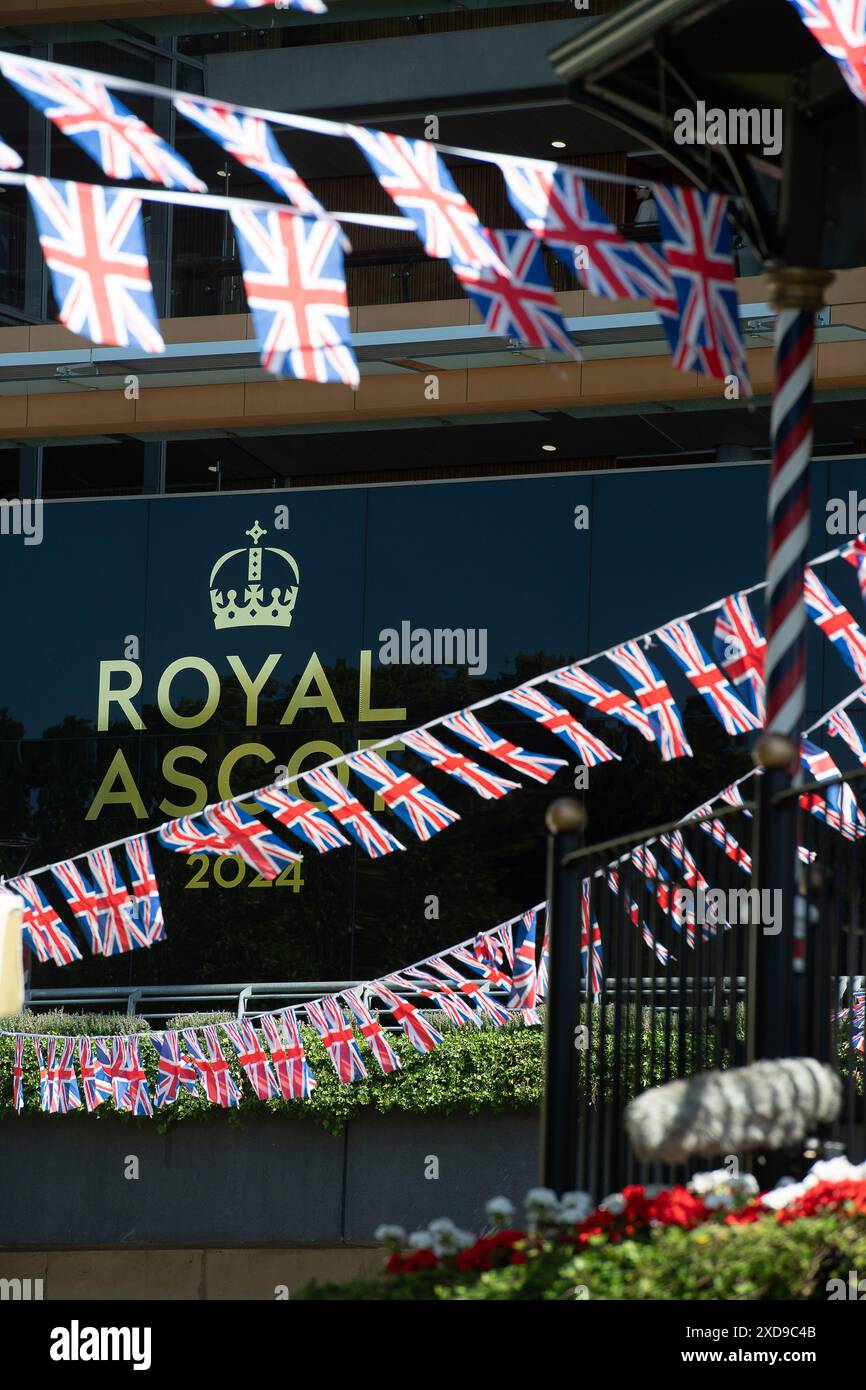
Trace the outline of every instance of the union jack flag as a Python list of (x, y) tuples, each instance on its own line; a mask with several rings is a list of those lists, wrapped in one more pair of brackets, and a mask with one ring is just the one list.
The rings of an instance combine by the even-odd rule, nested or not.
[(619, 894), (619, 872), (610, 865), (605, 873), (605, 878), (609, 891), (615, 895)]
[[(442, 1036), (436, 1028), (426, 1020), (414, 1006), (401, 998), (380, 981), (376, 981), (371, 987), (387, 1006), (389, 1011), (404, 1030), (417, 1051), (421, 1053), (426, 1053), (434, 1049), (442, 1040)], [(439, 962), (430, 962), (438, 967)]]
[(109, 849), (101, 848), (88, 853), (87, 860), (96, 887), (96, 900), (95, 907), (100, 923), (100, 932), (105, 956), (123, 953), (150, 944), (144, 926), (140, 923), (135, 901), (121, 878)]
[(620, 760), (619, 755), (615, 753), (600, 739), (579, 723), (571, 713), (551, 700), (537, 687), (523, 686), (504, 694), (501, 698), (529, 714), (551, 732), (556, 734), (578, 752), (586, 766), (591, 767), (610, 760)]
[(536, 936), (537, 912), (533, 910), (526, 913), (510, 927), (511, 962), (512, 968), (512, 986), (507, 1006), (509, 1010), (533, 1009), (537, 1001)]
[(460, 819), (459, 814), (446, 806), (418, 780), (394, 766), (372, 749), (349, 755), (347, 762), (366, 784), (376, 790), (386, 805), (408, 825), (423, 842), (450, 825)]
[[(722, 849), (726, 856), (747, 874), (751, 874), (751, 858), (747, 852), (743, 850), (736, 839), (719, 818), (708, 819), (698, 819), (699, 828), (713, 840)], [(711, 809), (709, 803), (691, 813), (690, 820), (705, 816)]]
[(54, 865), (51, 872), (59, 884), (69, 907), (75, 917), (77, 923), (87, 934), (92, 954), (102, 954), (102, 945), (99, 914), (97, 909), (98, 899), (96, 892), (72, 860)]
[(276, 878), (285, 864), (300, 862), (303, 857), (291, 850), (269, 830), (253, 815), (245, 810), (236, 802), (226, 801), (207, 808), (203, 814), (203, 818), (210, 830), (223, 839), (222, 853), (238, 855), (256, 871), (268, 879)]
[(507, 278), (511, 275), (473, 209), (459, 190), (432, 143), (350, 125), (347, 130), (366, 156), (382, 187), (411, 221), (429, 257), (448, 260), (456, 267), (494, 267)]
[(740, 688), (748, 706), (762, 723), (765, 716), (764, 662), (766, 642), (755, 621), (746, 594), (741, 593), (727, 597), (720, 610), (714, 627), (714, 649), (721, 667), (736, 688)]
[(851, 543), (842, 550), (841, 556), (856, 569), (859, 586), (862, 598), (866, 603), (866, 535), (858, 535)]
[(231, 107), (177, 96), (172, 99), (176, 110), (219, 144), (222, 149), (264, 179), (300, 211), (313, 216), (326, 215), (325, 210), (296, 171), (285, 158), (269, 125), (260, 117), (243, 114)]
[[(598, 922), (590, 907), (591, 880), (587, 878), (581, 882), (581, 969), (589, 990), (591, 987), (592, 999), (599, 999), (603, 990), (603, 960), (601, 934)], [(590, 972), (590, 946), (591, 948), (591, 975)]]
[(500, 163), (510, 202), (529, 228), (541, 238), (594, 295), (616, 299), (644, 297), (652, 300), (669, 335), (670, 321), (676, 312), (676, 297), (669, 272), (658, 251), (647, 243), (626, 241), (592, 196), (580, 174), (552, 163), (530, 164), (509, 160)]
[(325, 853), (333, 849), (350, 843), (331, 819), (314, 803), (293, 797), (278, 787), (271, 787), (257, 793), (258, 798), (283, 827), (296, 834), (320, 853)]
[(500, 970), (497, 965), (485, 962), (463, 947), (452, 949), (448, 954), (461, 964), (471, 970), (474, 975), (480, 975), (482, 980), (468, 979), (442, 955), (431, 960), (430, 965), (447, 979), (455, 983), (460, 991), (472, 998), (477, 1007), (486, 1015), (489, 1021), (498, 1026), (509, 1022), (511, 1017), (507, 1008), (487, 992), (487, 986), (503, 986), (511, 990), (511, 981), (509, 975)]
[(678, 337), (673, 347), (673, 365), (681, 371), (695, 370), (719, 379), (735, 374), (747, 396), (752, 393), (740, 329), (730, 229), (727, 216), (728, 201), (724, 196), (691, 188), (655, 185), (653, 189), (662, 231), (662, 250), (674, 284), (679, 314)]
[(33, 1043), (39, 1071), (40, 1103), (41, 1109), (45, 1112), (54, 1113), (58, 1110), (57, 1095), (56, 1038), (51, 1038), (44, 1040), (47, 1044), (47, 1064), (43, 1055), (41, 1043), (42, 1039), (35, 1037)]
[(111, 1098), (117, 1105), (115, 1079), (117, 1060), (119, 1055), (116, 1045), (118, 1040), (103, 1037), (92, 1039), (92, 1057), (96, 1090), (101, 1093), (103, 1083), (108, 1082), (108, 1094), (102, 1098)]
[[(829, 734), (843, 738), (850, 750), (854, 753), (861, 765), (866, 766), (866, 742), (863, 737), (856, 729), (846, 711), (838, 710), (827, 720), (827, 729)], [(860, 695), (861, 702), (864, 697)]]
[(166, 933), (161, 901), (146, 836), (139, 836), (125, 845), (133, 894), (137, 905), (139, 920), (150, 945), (165, 939)]
[(666, 761), (683, 756), (692, 756), (692, 751), (686, 737), (677, 706), (667, 684), (642, 650), (636, 641), (630, 641), (612, 650), (608, 655), (613, 662), (623, 673), (635, 692), (640, 706), (647, 715), (660, 746), (662, 758)]
[(808, 811), (819, 820), (825, 823), (831, 828), (842, 834), (844, 838), (852, 840), (856, 837), (851, 827), (843, 825), (840, 800), (837, 787), (832, 787), (830, 791), (830, 796), (827, 800), (813, 793), (799, 795), (798, 803), (801, 808)]
[(68, 1113), (83, 1106), (74, 1064), (75, 1039), (71, 1037), (51, 1039), (53, 1045), (50, 1049), (49, 1067), (54, 1069), (54, 1081), (57, 1113)]
[(676, 830), (668, 834), (664, 834), (660, 837), (660, 841), (668, 850), (682, 874), (686, 885), (694, 891), (699, 887), (706, 889), (710, 885), (701, 872), (694, 858), (686, 845), (681, 831)]
[(154, 354), (164, 352), (164, 343), (159, 332), (143, 230), (140, 201), (132, 192), (29, 176), (26, 185), (45, 261), (49, 269), (59, 319), (69, 330), (101, 345), (136, 346)]
[(622, 692), (591, 675), (581, 666), (572, 666), (558, 672), (550, 678), (552, 682), (569, 691), (598, 712), (611, 715), (639, 731), (647, 741), (655, 741), (655, 735), (648, 718), (633, 700)]
[(489, 756), (504, 763), (514, 771), (521, 773), (541, 783), (548, 783), (559, 768), (567, 765), (564, 760), (544, 755), (532, 754), (494, 733), (487, 727), (470, 711), (464, 710), (443, 720), (445, 727)]
[(58, 1113), (66, 1113), (83, 1107), (74, 1064), (75, 1041), (71, 1036), (52, 1040), (57, 1046), (61, 1055), (56, 1060), (55, 1084), (57, 1103), (56, 1108)]
[(338, 382), (353, 388), (359, 386), (359, 371), (351, 345), (340, 227), (336, 222), (273, 209), (245, 208), (236, 203), (231, 215), (237, 236), (245, 289), (260, 350), (262, 366), (270, 374), (320, 382)]
[(468, 1023), (478, 1027), (482, 1026), (482, 1018), (461, 995), (453, 990), (434, 975), (417, 966), (413, 966), (387, 977), (385, 983), (390, 986), (412, 988), (416, 979), (434, 988), (419, 988), (418, 993), (429, 999), (458, 1027)]
[(471, 267), (455, 265), (455, 275), (477, 307), (489, 332), (502, 338), (515, 338), (528, 347), (555, 349), (577, 360), (582, 356), (568, 335), (556, 297), (548, 281), (540, 242), (529, 232), (488, 231), (487, 235), (500, 259), (510, 269), (507, 278), (495, 266)]
[(475, 934), (472, 949), (477, 960), (487, 964), (498, 965), (503, 953), (500, 934), (498, 930)]
[(454, 777), (469, 787), (484, 799), (499, 799), (511, 790), (520, 788), (520, 784), (504, 779), (484, 769), (468, 757), (456, 753), (441, 742), (428, 730), (418, 730), (401, 735), (402, 742), (439, 771)]
[(710, 658), (693, 631), (687, 619), (670, 623), (658, 631), (658, 636), (679, 663), (691, 683), (704, 699), (729, 734), (734, 735), (759, 729), (760, 723), (754, 714), (740, 701), (723, 673)]
[(152, 1033), (149, 1038), (159, 1058), (155, 1104), (159, 1108), (177, 1102), (180, 1086), (192, 1094), (196, 1094), (198, 1090), (195, 1067), (181, 1050), (179, 1035), (173, 1031), (161, 1033)]
[(842, 658), (856, 674), (861, 684), (866, 684), (866, 637), (850, 612), (820, 580), (808, 565), (804, 572), (804, 601), (810, 617), (834, 645)]
[(229, 1069), (229, 1064), (222, 1051), (215, 1025), (205, 1025), (202, 1030), (207, 1050), (207, 1056), (203, 1051), (195, 1030), (191, 1028), (184, 1028), (183, 1035), (208, 1101), (224, 1108), (235, 1108), (239, 1102), (239, 1094)]
[(863, 0), (790, 0), (815, 38), (839, 66), (843, 77), (853, 94), (862, 102), (866, 103), (866, 5)]
[(752, 819), (752, 812), (746, 809), (742, 793), (738, 785), (733, 783), (719, 793), (720, 799), (732, 806), (741, 807), (745, 816)]
[(0, 70), (25, 98), (88, 154), (109, 178), (121, 180), (140, 178), (169, 187), (204, 192), (208, 189), (196, 176), (187, 162), (117, 98), (95, 74), (74, 72), (60, 65), (5, 55), (0, 60)]
[(323, 1043), (342, 1085), (365, 1078), (367, 1074), (357, 1043), (337, 1001), (333, 996), (325, 996), (317, 1001), (311, 1001), (305, 1005), (308, 1015)]
[(79, 1063), (87, 1111), (92, 1111), (114, 1094), (110, 1073), (106, 1071), (102, 1060), (96, 1054), (96, 1047), (89, 1037), (80, 1037), (79, 1042)]
[(23, 162), (21, 156), (4, 141), (0, 140), (0, 169), (9, 170), (20, 168)]
[[(838, 782), (828, 790), (828, 799), (831, 809), (838, 812), (840, 819), (839, 829), (849, 839), (860, 838), (866, 831), (866, 818), (860, 809), (853, 791), (847, 782)], [(801, 741), (801, 763), (815, 781), (835, 780), (841, 778), (841, 771), (830, 754), (804, 737)]]
[[(280, 1088), (280, 1092), (284, 1099), (308, 1099), (317, 1084), (307, 1062), (300, 1030), (294, 1012), (286, 1010), (279, 1015), (262, 1015), (260, 1020), (269, 1048), (274, 1071)], [(280, 1028), (281, 1020), (289, 1043), (287, 1047)]]
[(372, 815), (349, 791), (330, 768), (314, 768), (303, 775), (303, 779), (312, 790), (326, 802), (333, 818), (338, 824), (346, 829), (372, 859), (406, 848), (383, 826)]
[(378, 1018), (374, 1016), (357, 992), (349, 989), (343, 996), (373, 1054), (376, 1061), (383, 1073), (389, 1074), (401, 1068), (402, 1063), (381, 1026)]
[(653, 888), (660, 907), (665, 913), (670, 913), (671, 904), (670, 878), (666, 870), (660, 864), (648, 845), (641, 845), (632, 849), (630, 857), (631, 861), (641, 872), (649, 885)]
[(659, 962), (663, 966), (667, 964), (670, 957), (670, 953), (665, 945), (657, 939), (645, 920), (642, 919), (638, 905), (634, 900), (629, 900), (628, 907), (628, 916), (632, 923), (640, 929), (644, 943), (653, 950)]
[(278, 1096), (280, 1091), (257, 1033), (252, 1023), (245, 1018), (234, 1022), (226, 1022), (223, 1026), (238, 1056), (239, 1061), (259, 1100), (268, 1101)]
[(16, 1113), (20, 1113), (24, 1107), (23, 1068), (23, 1056), (24, 1036), (19, 1034), (15, 1036), (13, 1074), (13, 1103)]
[(115, 1050), (113, 1070), (114, 1096), (116, 1107), (138, 1116), (152, 1116), (153, 1110), (145, 1072), (141, 1063), (138, 1038), (133, 1037), (119, 1037), (114, 1040)]
[(76, 943), (63, 922), (43, 894), (33, 878), (29, 876), (23, 876), (9, 882), (8, 888), (23, 899), (22, 916), (22, 933), (41, 964), (50, 960), (60, 967), (82, 958)]
[(545, 923), (542, 942), (542, 948), (537, 967), (537, 997), (541, 1002), (546, 996), (549, 979), (549, 917), (545, 904)]
[(166, 823), (158, 829), (158, 838), (165, 847), (178, 852), (189, 853), (195, 852), (215, 855), (219, 856), (227, 852), (224, 837), (220, 834), (202, 828), (191, 815)]

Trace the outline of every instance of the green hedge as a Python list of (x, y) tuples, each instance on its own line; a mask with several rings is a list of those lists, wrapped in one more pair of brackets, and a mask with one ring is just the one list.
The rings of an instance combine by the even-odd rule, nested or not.
[[(314, 1029), (301, 1028), (306, 1053), (318, 1084), (309, 1101), (259, 1101), (250, 1088), (227, 1037), (220, 1035), (223, 1049), (241, 1093), (241, 1106), (226, 1112), (183, 1090), (178, 1101), (144, 1122), (164, 1126), (190, 1117), (211, 1118), (225, 1114), (234, 1122), (264, 1110), (311, 1118), (336, 1134), (351, 1115), (364, 1111), (439, 1114), (524, 1109), (539, 1104), (543, 1089), (543, 1030), (516, 1022), (500, 1028), (454, 1027), (436, 1011), (428, 1015), (444, 1035), (443, 1043), (430, 1054), (419, 1055), (402, 1032), (389, 1035), (403, 1065), (401, 1071), (386, 1077), (380, 1072), (366, 1042), (356, 1034), (369, 1076), (364, 1081), (342, 1086)], [(667, 1047), (662, 1013), (642, 1008), (619, 1035), (618, 1070), (622, 1086), (621, 1102), (636, 1091), (665, 1081), (665, 1058), (677, 1058), (677, 1017), (672, 1016)], [(0, 1018), (0, 1032), (98, 1036), (133, 1032), (141, 1038), (141, 1057), (154, 1095), (159, 1058), (148, 1040), (149, 1026), (141, 1017), (116, 1014), (69, 1014), (60, 1011)], [(593, 1006), (591, 1047), (582, 1060), (592, 1103), (611, 1095), (614, 1070), (614, 1013), (609, 1005), (604, 1047), (605, 1065), (601, 1068), (599, 1006)], [(0, 1116), (12, 1112), (13, 1038), (0, 1036)], [(686, 1072), (731, 1062), (726, 1054), (717, 1060), (712, 1054), (712, 1035), (706, 1039), (706, 1051), (700, 1056), (686, 1018), (687, 1034), (683, 1047)], [(25, 1110), (40, 1114), (37, 1068), (33, 1048), (25, 1045)], [(229, 1012), (184, 1015), (167, 1020), (168, 1029), (218, 1023), (234, 1018)], [(114, 1109), (109, 1101), (88, 1117), (96, 1119)], [(862, 1057), (858, 1059), (857, 1087), (862, 1090)], [(63, 1118), (71, 1123), (83, 1109)], [(742, 1030), (742, 1010), (738, 1012), (738, 1033)], [(639, 1046), (639, 1067), (634, 1046)]]
[(546, 1242), (539, 1250), (527, 1250), (527, 1262), (475, 1274), (434, 1270), (337, 1285), (312, 1285), (292, 1296), (298, 1300), (464, 1300), (691, 1300), (828, 1300), (827, 1282), (833, 1277), (847, 1282), (849, 1270), (866, 1270), (866, 1217), (846, 1219), (830, 1214), (781, 1225), (771, 1214), (750, 1225), (707, 1224), (689, 1232), (670, 1225), (653, 1231), (645, 1238), (614, 1244), (598, 1237), (580, 1251)]

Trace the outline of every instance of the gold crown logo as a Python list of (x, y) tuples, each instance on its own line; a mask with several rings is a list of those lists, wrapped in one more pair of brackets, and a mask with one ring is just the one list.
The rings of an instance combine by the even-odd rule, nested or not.
[[(253, 527), (243, 533), (253, 540), (248, 548), (241, 547), (226, 552), (214, 563), (209, 582), (215, 630), (247, 627), (290, 627), (299, 584), (299, 571), (294, 558), (285, 550), (275, 547), (261, 548), (258, 543), (267, 533), (256, 520)], [(246, 556), (246, 574), (244, 578), (238, 573), (235, 585), (224, 590), (214, 584), (218, 573), (238, 556)], [(264, 556), (277, 557), (269, 565), (269, 571), (276, 570), (276, 563), (289, 566), (294, 582), (287, 586), (284, 570), (282, 584), (265, 588), (262, 572)], [(240, 571), (241, 565), (231, 567)]]

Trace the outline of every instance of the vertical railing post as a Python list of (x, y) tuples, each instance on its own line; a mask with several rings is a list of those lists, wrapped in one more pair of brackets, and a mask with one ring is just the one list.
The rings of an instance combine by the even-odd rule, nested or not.
[(578, 1148), (578, 1091), (579, 1057), (576, 1037), (580, 1019), (580, 983), (579, 866), (562, 861), (582, 846), (587, 814), (581, 804), (567, 797), (551, 802), (545, 817), (548, 834), (547, 889), (549, 936), (549, 974), (545, 1006), (545, 1089), (542, 1107), (540, 1145), (540, 1183), (560, 1194), (573, 1188), (576, 1179)]
[[(747, 1060), (773, 1059), (801, 1053), (800, 1025), (794, 1010), (793, 977), (794, 951), (794, 901), (797, 880), (796, 839), (797, 798), (791, 795), (778, 802), (779, 794), (790, 789), (798, 763), (797, 745), (788, 737), (765, 732), (756, 743), (753, 756), (763, 775), (758, 778), (751, 886), (759, 892), (759, 909), (750, 929), (747, 1010)], [(773, 895), (771, 921), (764, 921), (761, 907), (767, 890)]]

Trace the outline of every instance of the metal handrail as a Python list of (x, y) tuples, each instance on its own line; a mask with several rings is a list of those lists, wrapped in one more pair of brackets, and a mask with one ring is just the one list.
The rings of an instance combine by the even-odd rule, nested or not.
[(747, 811), (754, 812), (755, 802), (744, 800), (741, 805), (725, 807), (711, 810), (700, 816), (687, 816), (640, 832), (632, 836), (620, 837), (581, 848), (563, 857), (562, 862), (563, 866), (586, 858), (592, 855), (602, 854), (618, 848), (624, 851), (628, 847), (633, 847), (651, 843), (663, 834), (717, 820), (721, 820)]
[(866, 769), (858, 769), (849, 773), (841, 774), (837, 777), (809, 782), (795, 783), (791, 786), (776, 794), (772, 799), (771, 803), (774, 807), (789, 799), (813, 792), (820, 792), (830, 787), (865, 779), (866, 775)]
[[(249, 1000), (267, 998), (284, 1000), (289, 1004), (303, 1003), (327, 994), (363, 988), (367, 981), (302, 981), (298, 982), (228, 983), (207, 985), (125, 986), (32, 989), (26, 993), (24, 1007), (42, 1011), (70, 1006), (86, 1009), (91, 1004), (102, 1007), (114, 1003), (123, 1006), (128, 1016), (164, 1019), (184, 1010), (179, 1007), (192, 1001), (231, 1002), (238, 1018), (244, 1018)], [(606, 979), (605, 994), (614, 993), (619, 987), (630, 995), (665, 992), (669, 988), (680, 989), (680, 976), (673, 976), (669, 983), (659, 977), (612, 977)], [(683, 981), (691, 991), (713, 989), (720, 983), (724, 992), (730, 992), (732, 985), (731, 976), (725, 976), (719, 981), (712, 975), (699, 976), (685, 975)], [(433, 1003), (414, 986), (395, 984), (391, 988), (396, 995), (418, 1001), (420, 1007), (429, 1009)], [(489, 992), (496, 997), (506, 998), (510, 992), (507, 986), (492, 987)], [(734, 991), (739, 994), (745, 990), (746, 978), (738, 975), (733, 982)], [(164, 1006), (160, 1008), (146, 1008), (148, 1001)]]

